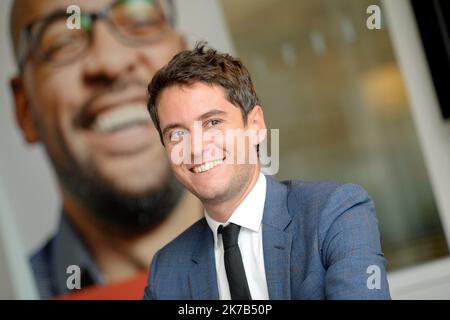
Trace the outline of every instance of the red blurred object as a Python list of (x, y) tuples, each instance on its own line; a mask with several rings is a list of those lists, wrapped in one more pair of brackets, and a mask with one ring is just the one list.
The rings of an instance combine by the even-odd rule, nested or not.
[(128, 280), (105, 285), (96, 285), (61, 296), (56, 297), (53, 299), (62, 300), (142, 300), (147, 282), (148, 274), (147, 272), (143, 272), (138, 275)]

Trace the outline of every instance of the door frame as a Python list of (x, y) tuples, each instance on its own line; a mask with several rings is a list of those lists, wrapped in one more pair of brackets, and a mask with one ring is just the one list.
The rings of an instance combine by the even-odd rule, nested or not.
[[(382, 0), (383, 10), (382, 20), (385, 19), (393, 46), (403, 77), (410, 102), (411, 111), (433, 191), (448, 245), (450, 248), (450, 121), (445, 121), (442, 117), (436, 94), (412, 7), (409, 0)], [(393, 299), (450, 299), (450, 257), (448, 257), (420, 265), (392, 272), (388, 276)]]

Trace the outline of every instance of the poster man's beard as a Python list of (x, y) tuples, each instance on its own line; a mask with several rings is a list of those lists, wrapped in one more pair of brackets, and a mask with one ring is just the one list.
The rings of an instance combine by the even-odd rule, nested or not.
[(59, 178), (65, 188), (87, 209), (88, 213), (105, 222), (123, 229), (134, 232), (145, 232), (161, 224), (170, 214), (178, 203), (183, 192), (183, 188), (171, 173), (168, 174), (167, 180), (160, 187), (148, 190), (137, 194), (133, 194), (122, 192), (113, 186), (113, 184), (94, 171), (87, 172), (82, 168), (74, 163), (72, 158), (70, 169), (64, 169), (57, 165), (56, 170)]

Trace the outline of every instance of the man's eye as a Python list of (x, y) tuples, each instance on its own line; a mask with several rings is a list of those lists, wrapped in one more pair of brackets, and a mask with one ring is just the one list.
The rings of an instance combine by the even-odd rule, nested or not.
[(170, 135), (170, 140), (173, 141), (179, 141), (186, 133), (186, 131), (182, 130), (175, 130), (177, 131), (173, 131)]
[(208, 121), (206, 125), (208, 127), (213, 127), (219, 124), (222, 121), (215, 119)]

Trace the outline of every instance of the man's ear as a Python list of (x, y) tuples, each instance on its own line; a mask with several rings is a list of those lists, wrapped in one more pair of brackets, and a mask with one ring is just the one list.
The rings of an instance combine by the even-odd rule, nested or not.
[(15, 114), (17, 123), (21, 129), (24, 139), (29, 143), (35, 143), (39, 141), (38, 135), (33, 118), (31, 107), (28, 102), (24, 87), (23, 80), (20, 76), (15, 76), (17, 77), (12, 78), (10, 82), (11, 88), (14, 96), (15, 110)]
[(265, 138), (267, 134), (267, 131), (262, 108), (259, 104), (253, 107), (253, 108), (249, 113), (247, 117), (247, 125), (249, 129), (251, 129), (255, 130), (257, 134), (254, 141), (255, 145), (260, 144)]

